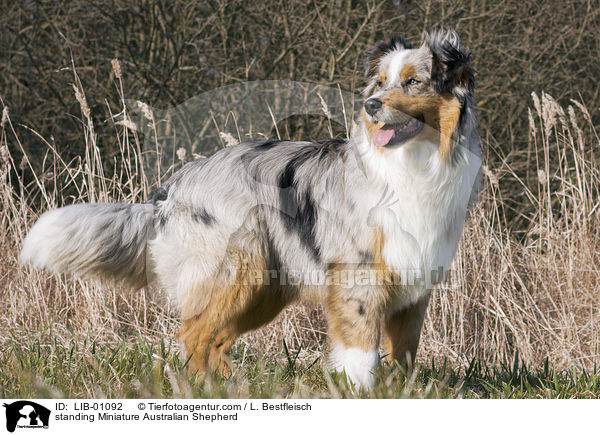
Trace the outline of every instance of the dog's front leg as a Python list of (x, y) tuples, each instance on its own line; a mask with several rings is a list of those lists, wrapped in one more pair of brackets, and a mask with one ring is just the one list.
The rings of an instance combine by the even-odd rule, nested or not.
[(392, 364), (396, 361), (405, 368), (411, 370), (414, 366), (415, 359), (420, 339), (421, 331), (430, 296), (431, 295), (427, 294), (413, 304), (396, 311), (388, 312), (385, 317), (384, 322), (386, 335), (385, 344), (388, 361)]
[(345, 372), (348, 380), (358, 388), (362, 387), (368, 390), (372, 389), (374, 382), (374, 374), (379, 362), (379, 355), (378, 351), (380, 334), (380, 321), (385, 301), (384, 288), (368, 286), (356, 286), (349, 288), (338, 285), (329, 285), (327, 292), (327, 305), (329, 332), (331, 339), (331, 350), (330, 361), (332, 369), (339, 372)]

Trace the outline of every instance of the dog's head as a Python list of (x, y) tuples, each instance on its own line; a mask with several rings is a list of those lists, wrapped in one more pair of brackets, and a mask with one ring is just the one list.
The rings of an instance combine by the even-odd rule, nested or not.
[(393, 36), (387, 41), (379, 43), (368, 52), (366, 58), (366, 73), (368, 84), (364, 92), (367, 98), (364, 107), (364, 119), (372, 145), (382, 150), (393, 149), (408, 143), (425, 139), (439, 143), (438, 153), (442, 160), (448, 161), (451, 157), (463, 118), (466, 104), (471, 102), (474, 82), (474, 74), (470, 65), (471, 52), (462, 48), (455, 32), (435, 32), (427, 36), (420, 47), (414, 48), (401, 36)]

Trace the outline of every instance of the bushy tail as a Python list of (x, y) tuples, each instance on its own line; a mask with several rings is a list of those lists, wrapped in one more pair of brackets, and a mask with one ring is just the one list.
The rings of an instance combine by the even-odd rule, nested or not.
[(141, 287), (147, 284), (147, 270), (146, 251), (147, 241), (154, 236), (154, 206), (150, 204), (79, 204), (57, 209), (44, 213), (35, 224), (24, 241), (20, 256), (20, 262), (55, 273), (68, 272), (85, 277), (98, 277), (102, 279), (110, 279), (135, 288)]

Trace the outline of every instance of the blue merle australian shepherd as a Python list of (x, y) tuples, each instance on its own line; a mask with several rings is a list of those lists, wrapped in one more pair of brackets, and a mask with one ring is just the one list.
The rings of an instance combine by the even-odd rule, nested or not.
[(222, 149), (209, 158), (188, 163), (152, 194), (146, 204), (80, 204), (49, 211), (38, 220), (24, 241), (20, 261), (51, 271), (106, 278), (137, 288), (155, 282), (167, 291), (181, 312), (182, 324), (178, 336), (189, 357), (193, 370), (227, 370), (229, 350), (240, 335), (273, 320), (285, 306), (299, 299), (318, 296), (326, 303), (330, 343), (329, 367), (344, 373), (355, 386), (372, 388), (379, 359), (380, 335), (383, 329), (386, 354), (409, 367), (413, 363), (431, 290), (446, 274), (461, 238), (468, 205), (475, 201), (481, 157), (475, 123), (471, 53), (462, 47), (455, 32), (434, 32), (416, 49), (398, 35), (375, 46), (366, 54), (366, 100), (359, 125), (354, 128), (351, 139), (304, 142), (271, 140), (242, 144)]

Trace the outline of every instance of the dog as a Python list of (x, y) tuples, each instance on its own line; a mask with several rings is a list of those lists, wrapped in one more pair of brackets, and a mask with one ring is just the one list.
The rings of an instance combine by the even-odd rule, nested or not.
[(145, 204), (84, 204), (72, 205), (43, 213), (24, 240), (20, 261), (56, 273), (68, 272), (85, 277), (99, 277), (137, 288), (156, 282), (168, 292), (181, 312), (182, 324), (177, 335), (189, 356), (190, 366), (198, 371), (229, 370), (228, 353), (238, 336), (272, 321), (285, 306), (300, 299), (317, 297), (325, 302), (329, 329), (331, 369), (344, 373), (353, 386), (372, 390), (379, 361), (380, 335), (384, 329), (387, 357), (409, 367), (414, 363), (425, 313), (433, 286), (445, 277), (462, 234), (467, 210), (477, 197), (481, 159), (474, 108), (474, 77), (470, 51), (462, 47), (455, 31), (435, 31), (417, 48), (398, 35), (379, 43), (366, 53), (366, 98), (360, 121), (348, 140), (334, 139), (318, 142), (270, 140), (245, 143), (219, 150), (211, 157), (188, 163), (152, 194)]

